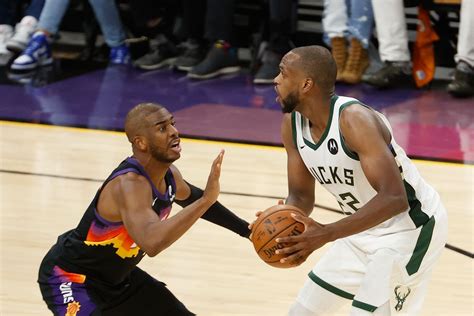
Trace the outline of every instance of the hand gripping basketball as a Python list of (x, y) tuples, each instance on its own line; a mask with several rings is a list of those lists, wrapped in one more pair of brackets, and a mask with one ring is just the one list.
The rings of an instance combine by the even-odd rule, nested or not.
[(290, 215), (293, 213), (302, 216), (307, 216), (299, 208), (289, 205), (276, 205), (267, 209), (258, 215), (257, 219), (252, 225), (252, 229), (251, 240), (258, 255), (263, 261), (272, 266), (282, 268), (288, 268), (298, 265), (298, 262), (289, 261), (281, 262), (286, 255), (277, 253), (278, 250), (292, 245), (294, 243), (277, 243), (275, 238), (280, 237), (294, 236), (301, 234), (304, 230), (304, 224), (297, 221)]

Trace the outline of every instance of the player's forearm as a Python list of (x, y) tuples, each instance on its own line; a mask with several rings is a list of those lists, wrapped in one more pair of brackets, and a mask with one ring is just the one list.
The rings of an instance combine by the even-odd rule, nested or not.
[(401, 213), (407, 209), (408, 205), (405, 198), (401, 196), (390, 196), (386, 195), (382, 196), (377, 195), (355, 213), (336, 222), (325, 225), (324, 228), (329, 236), (331, 241), (353, 235), (369, 229), (380, 224), (389, 219)]
[(250, 231), (248, 227), (249, 223), (244, 220), (240, 218), (218, 202), (216, 202), (205, 212), (201, 218), (220, 226), (228, 229), (238, 234), (243, 237), (249, 237)]
[(182, 236), (208, 209), (213, 203), (203, 198), (200, 198), (180, 211), (175, 215), (168, 219), (157, 223), (152, 227), (148, 227), (147, 232), (148, 237), (144, 240), (154, 240), (151, 247), (147, 248), (150, 250), (145, 250), (149, 256), (154, 256), (167, 248)]
[(295, 194), (290, 192), (288, 196), (285, 201), (285, 204), (292, 205), (297, 207), (302, 210), (309, 216), (311, 213), (314, 207), (314, 198), (308, 197), (306, 197), (302, 195)]
[[(250, 230), (248, 229), (249, 223), (244, 220), (240, 218), (218, 202), (215, 202), (202, 216), (201, 218), (220, 226), (228, 229), (238, 234), (243, 237), (248, 237), (250, 234)], [(198, 199), (203, 195), (203, 191), (196, 187), (191, 184), (187, 183), (191, 190), (190, 196), (185, 200), (180, 201), (176, 201), (180, 206), (185, 207), (189, 205)]]

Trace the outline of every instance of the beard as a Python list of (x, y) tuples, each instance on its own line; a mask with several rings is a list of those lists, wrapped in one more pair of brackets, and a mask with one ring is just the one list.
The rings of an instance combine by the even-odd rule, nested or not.
[(281, 108), (282, 112), (285, 113), (291, 113), (295, 109), (299, 102), (299, 97), (297, 93), (293, 92), (286, 97), (286, 98), (281, 100), (282, 105)]
[(153, 158), (158, 161), (166, 163), (172, 163), (178, 159), (180, 157), (169, 157), (166, 153), (161, 150), (156, 146), (152, 144), (150, 144), (150, 153)]

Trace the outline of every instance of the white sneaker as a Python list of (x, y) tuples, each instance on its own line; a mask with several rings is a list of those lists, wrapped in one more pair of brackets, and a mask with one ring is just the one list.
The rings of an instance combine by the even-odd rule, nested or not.
[(36, 28), (38, 22), (36, 18), (32, 16), (25, 16), (16, 26), (14, 35), (10, 39), (7, 43), (7, 49), (13, 52), (17, 53), (21, 53), (26, 47), (30, 39)]
[(7, 50), (6, 46), (6, 42), (10, 39), (13, 33), (13, 29), (10, 25), (2, 24), (4, 25), (0, 25), (0, 64), (1, 66), (6, 65), (12, 56), (11, 52)]
[(47, 35), (42, 32), (36, 32), (31, 39), (28, 44), (26, 49), (15, 59), (11, 65), (11, 69), (15, 71), (33, 70), (37, 67), (52, 64), (53, 60), (49, 43)]

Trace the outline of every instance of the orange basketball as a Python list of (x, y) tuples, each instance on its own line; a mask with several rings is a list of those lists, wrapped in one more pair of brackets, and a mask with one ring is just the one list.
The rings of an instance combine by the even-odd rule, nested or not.
[(301, 234), (304, 230), (304, 226), (302, 223), (295, 221), (291, 215), (291, 213), (306, 215), (303, 211), (296, 207), (291, 205), (276, 205), (267, 209), (262, 213), (259, 216), (252, 227), (252, 235), (251, 240), (258, 255), (263, 261), (272, 266), (282, 268), (288, 268), (294, 266), (294, 264), (289, 262), (281, 263), (279, 260), (289, 255), (275, 254), (275, 250), (283, 248), (291, 245), (287, 243), (279, 244), (274, 240), (278, 237), (283, 237), (297, 235)]

